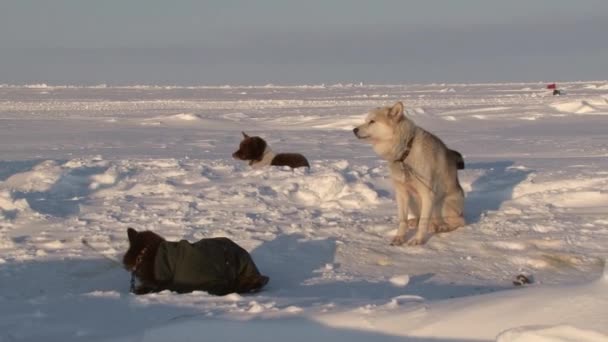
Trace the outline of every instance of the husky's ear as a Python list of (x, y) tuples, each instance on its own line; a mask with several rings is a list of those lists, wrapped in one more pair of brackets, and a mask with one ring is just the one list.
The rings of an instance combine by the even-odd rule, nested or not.
[(133, 243), (135, 239), (137, 236), (138, 232), (134, 229), (129, 227), (127, 230), (128, 238), (130, 243)]
[(244, 132), (242, 132), (243, 137), (245, 138), (249, 138), (251, 136), (249, 136)]
[(396, 121), (400, 121), (403, 117), (404, 111), (404, 106), (402, 102), (398, 101), (393, 105), (389, 111), (389, 116), (392, 120)]

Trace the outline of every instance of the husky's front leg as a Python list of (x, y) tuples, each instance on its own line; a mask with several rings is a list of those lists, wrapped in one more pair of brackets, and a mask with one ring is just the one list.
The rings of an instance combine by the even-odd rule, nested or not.
[(419, 222), (420, 213), (420, 209), (415, 198), (411, 197), (411, 193), (409, 196), (410, 198), (409, 202), (408, 215), (408, 221), (407, 219), (409, 229), (417, 229)]
[(420, 194), (420, 219), (418, 222), (418, 229), (413, 237), (407, 241), (407, 245), (414, 246), (423, 244), (426, 237), (426, 235), (429, 230), (429, 226), (431, 222), (431, 214), (433, 210), (433, 200), (434, 200), (432, 192), (428, 192)]
[(406, 241), (405, 237), (408, 229), (408, 218), (409, 200), (409, 196), (405, 188), (402, 183), (395, 182), (395, 188), (398, 211), (399, 225), (398, 230), (396, 234), (391, 243), (391, 245), (402, 245)]
[(408, 245), (418, 245), (423, 244), (429, 230), (429, 226), (431, 222), (431, 217), (434, 200), (433, 192), (428, 191), (420, 193), (420, 215), (417, 232), (414, 237), (413, 237), (407, 241)]

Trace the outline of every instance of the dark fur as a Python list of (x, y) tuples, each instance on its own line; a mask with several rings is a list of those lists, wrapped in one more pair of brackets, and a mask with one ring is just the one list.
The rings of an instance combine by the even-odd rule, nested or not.
[(142, 284), (135, 289), (135, 294), (142, 294), (162, 290), (163, 286), (156, 281), (154, 275), (154, 263), (159, 244), (166, 239), (153, 232), (149, 231), (138, 232), (132, 228), (128, 228), (127, 232), (129, 240), (129, 248), (123, 258), (123, 264), (127, 270), (132, 271), (137, 259), (143, 249), (147, 248), (140, 263), (137, 268), (135, 275)]
[(448, 153), (450, 154), (450, 158), (454, 160), (456, 162), (458, 171), (459, 170), (461, 170), (465, 168), (465, 163), (463, 157), (459, 152), (454, 150), (448, 149)]
[[(135, 275), (141, 284), (135, 288), (135, 294), (144, 294), (154, 292), (159, 292), (167, 289), (171, 290), (171, 284), (164, 284), (155, 280), (154, 269), (154, 264), (157, 251), (160, 243), (166, 240), (163, 237), (151, 231), (146, 231), (138, 232), (132, 228), (128, 228), (127, 232), (129, 240), (129, 248), (123, 257), (123, 265), (128, 271), (132, 271), (136, 264), (138, 257), (144, 248), (147, 248), (135, 273)], [(268, 281), (268, 277), (262, 276), (253, 279), (240, 279), (238, 293), (245, 293), (260, 290)]]
[(255, 136), (253, 137), (245, 136), (241, 142), (237, 151), (232, 154), (233, 158), (248, 161), (256, 161), (258, 162), (262, 160), (264, 152), (268, 144), (262, 138)]
[(281, 153), (275, 155), (271, 162), (271, 166), (288, 166), (292, 168), (305, 167), (310, 167), (310, 166), (306, 158), (302, 154), (294, 153)]
[[(232, 154), (233, 158), (248, 161), (250, 161), (250, 165), (256, 162), (259, 162), (263, 159), (264, 153), (268, 145), (263, 139), (257, 136), (250, 137), (243, 132), (244, 139), (241, 142), (238, 150)], [(288, 166), (292, 168), (305, 167), (310, 167), (309, 163), (303, 155), (298, 153), (280, 153), (275, 155), (271, 162), (271, 166)]]

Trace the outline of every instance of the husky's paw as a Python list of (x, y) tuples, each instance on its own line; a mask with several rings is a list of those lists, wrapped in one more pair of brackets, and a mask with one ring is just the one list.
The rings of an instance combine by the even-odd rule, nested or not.
[(445, 224), (438, 224), (433, 222), (431, 225), (431, 231), (435, 233), (441, 233), (450, 231), (449, 226), (448, 226)]
[(395, 246), (399, 246), (404, 244), (406, 240), (405, 241), (405, 236), (395, 236), (392, 240), (390, 244), (390, 245)]
[(411, 246), (415, 246), (422, 245), (424, 242), (424, 238), (422, 237), (414, 236), (407, 241), (407, 245)]

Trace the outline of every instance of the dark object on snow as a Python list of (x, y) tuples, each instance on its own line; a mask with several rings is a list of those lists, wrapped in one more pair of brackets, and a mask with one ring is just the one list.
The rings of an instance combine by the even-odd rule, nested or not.
[(532, 282), (529, 278), (522, 274), (521, 274), (517, 276), (513, 282), (513, 285), (518, 286), (522, 286), (527, 284), (531, 284)]
[(165, 241), (162, 237), (150, 231), (138, 232), (130, 227), (128, 233), (130, 246), (123, 259), (123, 265), (142, 283), (136, 289), (132, 281), (132, 292), (139, 294), (169, 290), (181, 293), (191, 292), (196, 290), (205, 291), (215, 295), (225, 295), (231, 293), (245, 293), (258, 291), (269, 282), (269, 278), (260, 274), (249, 253), (228, 238), (217, 238), (203, 239), (195, 243), (190, 243), (185, 240), (174, 242)]
[(232, 154), (233, 158), (246, 161), (249, 161), (249, 165), (255, 168), (270, 166), (288, 166), (292, 168), (306, 167), (310, 169), (310, 165), (307, 159), (300, 153), (283, 153), (275, 154), (268, 146), (265, 140), (260, 137), (256, 136), (251, 137), (242, 131), (243, 139), (240, 143), (239, 149)]
[(559, 90), (556, 84), (557, 83), (551, 83), (546, 86), (547, 89), (552, 90), (554, 91), (552, 93), (553, 95), (554, 96), (563, 94), (561, 92), (561, 90)]

